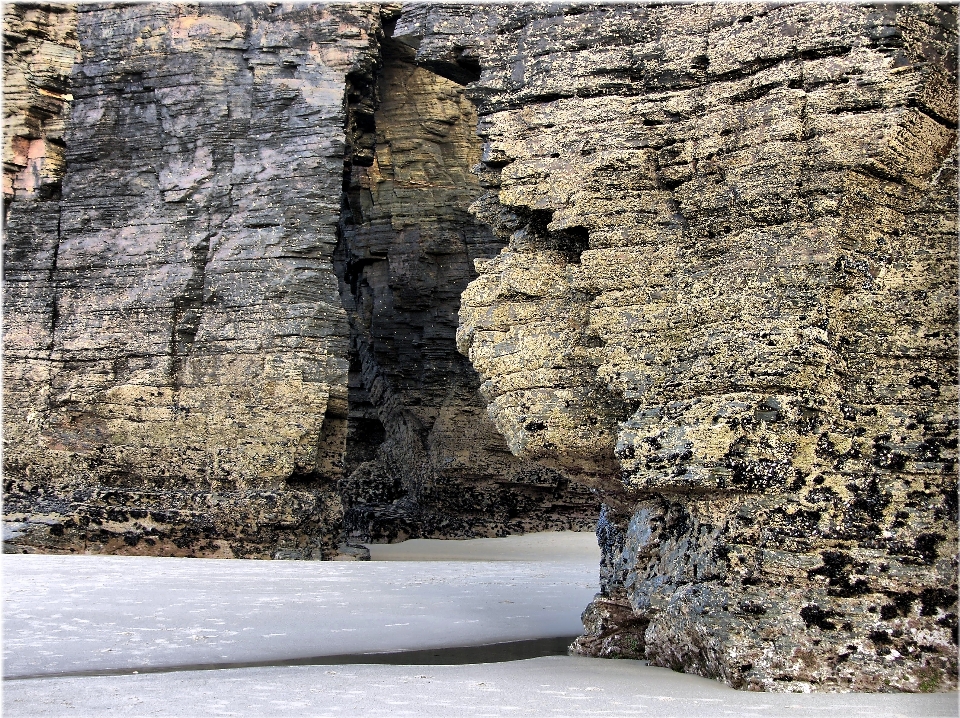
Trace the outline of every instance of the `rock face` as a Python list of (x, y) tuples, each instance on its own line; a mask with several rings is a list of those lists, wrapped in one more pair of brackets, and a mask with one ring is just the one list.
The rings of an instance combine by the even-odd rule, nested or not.
[(461, 86), (413, 63), (413, 49), (387, 39), (367, 125), (374, 136), (373, 155), (353, 157), (338, 262), (342, 298), (352, 326), (351, 416), (346, 475), (341, 485), (348, 534), (364, 540), (400, 540), (410, 537), (498, 536), (530, 530), (593, 528), (598, 507), (595, 495), (552, 470), (514, 457), (486, 414), (476, 373), (455, 347), (460, 292), (476, 277), (473, 259), (494, 257), (505, 244), (467, 212), (482, 191), (470, 168), (481, 159), (476, 114)]
[[(342, 509), (335, 485), (341, 474), (347, 426), (348, 327), (333, 268), (346, 141), (344, 91), (348, 74), (368, 71), (377, 58), (379, 17), (376, 7), (199, 5), (76, 6), (80, 59), (74, 70), (62, 200), (21, 200), (18, 173), (5, 242), (5, 509), (7, 520), (20, 521), (20, 542), (52, 550), (260, 557), (328, 557), (336, 553)], [(35, 37), (73, 37), (50, 29), (55, 19), (42, 30), (20, 30), (36, 45)], [(38, 90), (44, 98), (61, 90), (65, 75), (51, 73), (57, 88)]]
[(59, 194), (64, 162), (63, 141), (65, 118), (64, 106), (72, 97), (69, 93), (69, 75), (78, 55), (76, 28), (76, 15), (72, 7), (57, 5), (20, 5), (6, 4), (4, 8), (4, 94), (3, 197), (8, 201), (14, 198), (49, 199)]
[(957, 685), (957, 486), (956, 10), (955, 6), (751, 5), (159, 5), (5, 6), (4, 504), (14, 549), (291, 558), (333, 558), (344, 527), (357, 537), (460, 536), (583, 525), (596, 492), (602, 496), (600, 594), (584, 613), (583, 654), (638, 657), (754, 690), (944, 690)]
[(481, 191), (470, 167), (480, 159), (475, 112), (459, 85), (412, 64), (412, 50), (380, 43), (399, 10), (380, 6), (159, 5), (131, 6), (6, 6), (4, 192), (8, 205), (5, 247), (5, 517), (15, 531), (7, 549), (294, 558), (333, 558), (344, 532), (342, 492), (350, 535), (379, 541), (421, 536), (500, 535), (524, 530), (591, 527), (599, 502), (590, 491), (549, 469), (514, 458), (484, 412), (477, 374), (454, 346), (460, 292), (476, 275), (471, 259), (494, 256), (504, 244), (466, 211)]
[(401, 17), (394, 36), (418, 47), (416, 62), (456, 79), (473, 73), (466, 95), (476, 103), (484, 145), (479, 177), (487, 191), (472, 208), (509, 245), (494, 259), (477, 259), (478, 278), (464, 291), (458, 342), (484, 380), (480, 389), (512, 452), (598, 487), (607, 501), (598, 533), (604, 550), (601, 594), (584, 616), (588, 631), (575, 650), (594, 655), (642, 655), (652, 662), (757, 690), (941, 690), (956, 686), (957, 628), (956, 9), (931, 6), (719, 5), (412, 7)]

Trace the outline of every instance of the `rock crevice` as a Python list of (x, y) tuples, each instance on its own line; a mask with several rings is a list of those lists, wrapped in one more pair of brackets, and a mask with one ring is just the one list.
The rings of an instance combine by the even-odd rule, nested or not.
[(475, 275), (471, 259), (495, 254), (501, 245), (466, 212), (478, 185), (468, 168), (479, 160), (475, 113), (460, 87), (414, 64), (410, 51), (385, 38), (400, 13), (397, 7), (188, 5), (10, 6), (5, 10), (5, 215), (5, 518), (15, 529), (7, 549), (283, 558), (332, 558), (344, 536), (344, 499), (349, 537), (384, 541), (416, 536), (460, 537), (591, 526), (597, 498), (557, 473), (511, 456), (483, 410), (475, 373), (453, 346), (460, 292)]
[(596, 499), (586, 488), (571, 484), (556, 472), (512, 457), (485, 412), (475, 372), (456, 351), (455, 336), (460, 293), (476, 275), (472, 260), (495, 255), (504, 244), (467, 212), (481, 190), (471, 169), (480, 159), (480, 141), (475, 137), (476, 115), (461, 86), (414, 63), (414, 50), (389, 37), (383, 43), (382, 64), (375, 78), (362, 80), (374, 102), (364, 105), (365, 143), (349, 168), (337, 261), (341, 293), (352, 327), (351, 413), (346, 475), (341, 483), (347, 534), (368, 540), (391, 541), (412, 537), (458, 537), (500, 535), (528, 530), (589, 528), (595, 519)]

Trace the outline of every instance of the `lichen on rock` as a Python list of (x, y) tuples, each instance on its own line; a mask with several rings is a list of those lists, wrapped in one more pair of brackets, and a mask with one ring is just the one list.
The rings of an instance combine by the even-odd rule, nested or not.
[(472, 208), (509, 245), (494, 259), (476, 261), (480, 276), (463, 293), (458, 344), (481, 374), (489, 411), (513, 452), (598, 486), (624, 539), (604, 556), (604, 592), (584, 617), (588, 633), (575, 647), (603, 656), (632, 632), (651, 662), (760, 690), (941, 690), (956, 685), (956, 553), (956, 12), (940, 6), (706, 4), (658, 5), (462, 7), (416, 6), (402, 18), (396, 31), (418, 39), (418, 62), (444, 70), (466, 57), (480, 68), (467, 94), (476, 102), (484, 148), (479, 175), (487, 191)]
[(591, 655), (636, 657), (752, 690), (949, 690), (957, 684), (957, 11), (943, 4), (414, 4), (409, 5), (11, 5), (5, 6), (4, 511), (14, 530), (7, 549), (291, 558), (334, 558), (343, 527), (360, 539), (487, 535), (541, 528), (579, 527), (602, 498), (600, 590), (574, 649)]

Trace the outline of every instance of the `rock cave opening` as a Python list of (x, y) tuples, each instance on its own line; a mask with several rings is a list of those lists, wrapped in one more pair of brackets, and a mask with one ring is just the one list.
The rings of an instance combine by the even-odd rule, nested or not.
[[(468, 211), (483, 191), (474, 169), (482, 151), (473, 104), (465, 98), (463, 84), (477, 77), (461, 57), (453, 80), (415, 62), (415, 49), (390, 37), (388, 21), (378, 63), (364, 77), (349, 76), (348, 107), (362, 119), (348, 121), (348, 135), (353, 143), (345, 161), (343, 209), (335, 258), (342, 300), (351, 324), (350, 407), (346, 465), (340, 486), (345, 512), (345, 530), (350, 540), (391, 541), (422, 537), (471, 537), (555, 529), (591, 530), (597, 505), (588, 488), (571, 483), (557, 472), (513, 458), (487, 415), (476, 372), (455, 347), (461, 291), (477, 276), (472, 261), (493, 258), (505, 244)], [(575, 230), (559, 239), (571, 253), (587, 239)]]

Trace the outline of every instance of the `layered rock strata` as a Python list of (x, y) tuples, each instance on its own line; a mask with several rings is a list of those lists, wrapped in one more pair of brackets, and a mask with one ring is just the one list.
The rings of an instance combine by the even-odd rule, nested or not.
[(413, 63), (413, 49), (387, 39), (370, 110), (357, 107), (374, 137), (371, 156), (357, 152), (351, 164), (338, 260), (342, 298), (352, 326), (351, 414), (346, 476), (341, 485), (347, 534), (366, 540), (390, 541), (413, 537), (499, 536), (528, 530), (593, 528), (598, 508), (597, 499), (586, 487), (571, 483), (556, 471), (514, 457), (486, 414), (476, 372), (456, 350), (455, 337), (460, 293), (476, 275), (473, 259), (494, 257), (504, 244), (467, 211), (482, 191), (471, 167), (479, 161), (481, 149), (476, 133), (476, 113), (459, 85)]
[(69, 77), (78, 53), (76, 30), (76, 15), (72, 7), (53, 4), (20, 5), (8, 4), (4, 8), (3, 198), (6, 202), (16, 198), (56, 198), (59, 194), (64, 162), (63, 141), (66, 114), (65, 106), (72, 98), (69, 91)]
[(395, 36), (418, 48), (416, 61), (454, 79), (467, 79), (485, 141), (479, 177), (487, 191), (472, 208), (509, 245), (493, 260), (477, 259), (478, 278), (464, 291), (458, 342), (479, 372), (491, 415), (514, 453), (591, 483), (604, 493), (602, 593), (583, 616), (588, 630), (574, 648), (592, 655), (630, 655), (753, 690), (944, 690), (957, 685), (957, 491), (956, 8), (930, 5), (893, 6), (722, 4), (617, 6), (413, 6), (402, 15)]
[[(479, 158), (475, 111), (457, 84), (412, 64), (412, 50), (380, 52), (383, 33), (400, 11), (394, 6), (147, 5), (135, 6), (8, 5), (6, 9), (4, 195), (9, 206), (5, 247), (5, 518), (14, 532), (7, 549), (327, 559), (337, 552), (346, 501), (348, 534), (377, 541), (422, 536), (498, 535), (532, 529), (589, 527), (596, 513), (597, 497), (554, 471), (513, 457), (483, 410), (476, 373), (454, 347), (459, 293), (474, 276), (473, 258), (494, 256), (504, 244), (466, 212), (481, 190), (470, 168)], [(339, 280), (332, 267), (337, 240)]]
[[(585, 613), (581, 653), (632, 656), (757, 690), (943, 690), (957, 684), (956, 8), (932, 5), (419, 5), (398, 8), (290, 5), (7, 6), (5, 10), (4, 509), (16, 529), (12, 549), (328, 559), (336, 553), (345, 492), (352, 532), (386, 541), (412, 535), (469, 535), (577, 524), (590, 500), (570, 479), (603, 495), (601, 593)], [(463, 295), (457, 339), (480, 379), (449, 351), (457, 295), (477, 271)], [(397, 25), (378, 74), (382, 18)], [(465, 170), (479, 155), (470, 133), (474, 113), (483, 142), (475, 181)], [(479, 390), (501, 439), (480, 414)]]
[[(342, 510), (335, 483), (341, 477), (347, 425), (348, 326), (332, 264), (340, 212), (342, 170), (347, 144), (344, 94), (348, 74), (369, 74), (378, 54), (379, 15), (376, 6), (160, 5), (75, 6), (56, 14), (75, 14), (81, 54), (70, 81), (71, 111), (65, 138), (66, 170), (61, 201), (20, 197), (17, 173), (4, 246), (4, 364), (5, 514), (20, 534), (13, 543), (57, 551), (309, 558), (331, 557), (337, 550)], [(14, 10), (23, 23), (6, 26), (30, 38), (71, 37), (53, 18), (39, 31), (26, 25), (34, 10)], [(39, 95), (62, 94), (64, 75), (59, 64), (56, 89), (40, 83)], [(24, 124), (37, 114), (28, 100)]]

